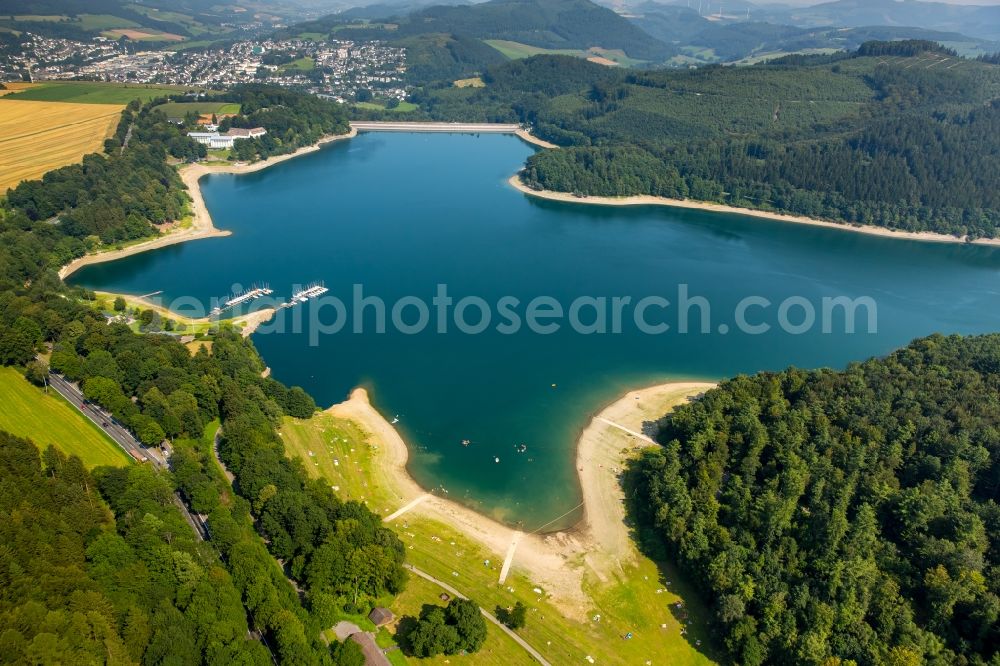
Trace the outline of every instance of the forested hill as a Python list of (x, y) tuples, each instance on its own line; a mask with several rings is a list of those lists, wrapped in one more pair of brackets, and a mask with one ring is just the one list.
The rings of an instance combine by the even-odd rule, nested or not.
[[(623, 50), (630, 57), (642, 60), (661, 61), (673, 53), (673, 49), (652, 37), (611, 10), (587, 0), (490, 0), (482, 3), (454, 6), (440, 5), (418, 10), (407, 16), (391, 17), (392, 29), (383, 29), (377, 24), (356, 34), (366, 37), (398, 40), (421, 35), (442, 34), (468, 38), (508, 40), (543, 48), (558, 49), (588, 49), (592, 47)], [(291, 34), (302, 32), (328, 32), (336, 25), (344, 22), (342, 17), (333, 15), (323, 19), (298, 25), (284, 32)]]
[(858, 52), (821, 56), (790, 56), (769, 64), (746, 67), (704, 67), (696, 70), (618, 71), (558, 56), (544, 56), (488, 68), (483, 77), (488, 86), (477, 90), (428, 87), (412, 95), (430, 117), (443, 120), (464, 119), (519, 121), (531, 124), (538, 135), (565, 148), (543, 151), (530, 158), (522, 178), (532, 187), (591, 195), (617, 196), (647, 194), (721, 202), (737, 206), (787, 212), (836, 221), (977, 237), (997, 235), (1000, 223), (1000, 67), (985, 61), (962, 60), (930, 41), (868, 42)]
[(855, 365), (843, 372), (791, 370), (733, 379), (664, 418), (660, 438), (664, 448), (646, 452), (632, 473), (643, 542), (650, 549), (662, 544), (714, 607), (716, 629), (735, 664), (996, 664), (1000, 647), (1000, 411), (1000, 335), (968, 338), (933, 336), (886, 357)]

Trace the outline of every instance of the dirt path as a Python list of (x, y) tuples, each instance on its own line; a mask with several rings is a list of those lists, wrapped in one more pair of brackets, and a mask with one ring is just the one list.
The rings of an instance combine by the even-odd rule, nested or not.
[[(549, 662), (536, 650), (522, 638), (502, 623), (491, 613), (480, 606), (479, 610), (484, 617), (502, 630), (523, 648), (537, 661), (544, 666), (551, 666)], [(452, 586), (411, 565), (403, 565), (410, 571), (420, 577), (438, 586), (447, 591), (451, 595), (464, 599), (468, 598)]]

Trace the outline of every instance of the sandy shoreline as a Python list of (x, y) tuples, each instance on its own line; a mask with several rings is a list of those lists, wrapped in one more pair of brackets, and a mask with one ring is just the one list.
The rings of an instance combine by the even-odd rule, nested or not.
[(535, 136), (523, 128), (515, 130), (514, 134), (525, 141), (543, 148), (551, 149), (558, 148), (559, 146), (539, 138)]
[[(603, 581), (635, 556), (636, 551), (625, 524), (624, 495), (617, 477), (626, 455), (651, 443), (628, 433), (626, 429), (641, 433), (644, 421), (657, 419), (676, 405), (715, 386), (707, 383), (675, 382), (632, 391), (594, 415), (580, 437), (577, 448), (576, 463), (583, 491), (584, 518), (570, 530), (544, 534), (521, 535), (513, 560), (513, 566), (527, 572), (532, 580), (546, 588), (563, 611), (572, 616), (581, 617), (591, 603), (583, 589), (584, 576), (590, 571)], [(368, 433), (378, 448), (378, 464), (374, 465), (378, 483), (398, 498), (398, 508), (425, 497), (408, 512), (441, 521), (482, 544), (502, 558), (513, 540), (521, 534), (516, 530), (457, 502), (424, 491), (405, 469), (410, 451), (396, 429), (372, 406), (364, 389), (353, 390), (348, 400), (330, 407), (326, 412), (336, 417), (352, 420)]]
[(900, 240), (912, 240), (926, 242), (973, 244), (977, 245), (1000, 246), (1000, 238), (980, 239), (969, 241), (964, 237), (958, 237), (932, 232), (911, 232), (880, 227), (832, 222), (813, 218), (738, 207), (715, 203), (676, 199), (647, 195), (641, 195), (622, 197), (604, 197), (594, 196), (578, 197), (568, 193), (546, 190), (535, 190), (524, 184), (519, 173), (512, 176), (508, 181), (511, 186), (527, 195), (548, 200), (570, 203), (592, 205), (617, 206), (652, 205), (741, 215), (777, 221), (821, 227), (844, 231)]
[(319, 150), (323, 144), (356, 136), (357, 131), (353, 129), (348, 133), (323, 137), (315, 144), (298, 149), (294, 152), (269, 158), (255, 163), (212, 166), (202, 163), (195, 163), (184, 166), (178, 172), (192, 200), (192, 222), (189, 227), (173, 230), (162, 236), (118, 250), (113, 250), (89, 254), (74, 260), (61, 268), (58, 274), (61, 279), (65, 279), (84, 266), (111, 261), (160, 248), (197, 239), (226, 236), (231, 235), (230, 231), (217, 229), (214, 225), (201, 193), (199, 182), (202, 177), (209, 174), (244, 174), (259, 171), (293, 158)]

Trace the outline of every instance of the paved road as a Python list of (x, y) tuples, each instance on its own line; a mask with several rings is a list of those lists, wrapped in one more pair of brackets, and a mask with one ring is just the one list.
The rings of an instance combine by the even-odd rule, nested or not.
[(520, 129), (520, 125), (516, 124), (484, 123), (452, 123), (430, 122), (398, 122), (356, 121), (351, 123), (351, 127), (359, 131), (431, 132), (482, 133), (501, 133), (510, 134)]
[[(94, 423), (129, 455), (138, 462), (147, 462), (160, 469), (166, 469), (168, 465), (161, 452), (145, 447), (126, 429), (117, 423), (111, 415), (98, 406), (87, 402), (78, 387), (60, 375), (52, 373), (49, 377), (49, 385)], [(174, 502), (194, 531), (199, 540), (210, 540), (210, 534), (207, 525), (202, 516), (191, 513), (178, 493), (174, 494)]]
[[(522, 638), (502, 623), (491, 613), (480, 606), (480, 611), (485, 618), (497, 626), (508, 635), (532, 656), (537, 661), (544, 666), (552, 666), (541, 654)], [(404, 567), (413, 573), (422, 578), (437, 585), (448, 592), (452, 595), (459, 598), (467, 599), (467, 597), (450, 585), (409, 564), (404, 564)]]
[(138, 462), (149, 462), (160, 469), (167, 466), (162, 454), (146, 447), (136, 440), (128, 430), (117, 423), (111, 415), (96, 405), (86, 402), (82, 393), (76, 385), (70, 382), (60, 375), (52, 373), (49, 377), (49, 386), (56, 390), (75, 407), (100, 428), (129, 455)]

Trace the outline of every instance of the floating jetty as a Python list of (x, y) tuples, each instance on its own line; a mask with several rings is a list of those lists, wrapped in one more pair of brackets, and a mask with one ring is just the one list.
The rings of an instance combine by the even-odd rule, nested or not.
[(215, 307), (212, 311), (212, 315), (217, 315), (225, 310), (245, 304), (258, 298), (271, 295), (274, 292), (266, 284), (262, 286), (253, 285), (250, 289), (245, 290), (234, 295), (229, 298), (220, 306)]
[(329, 291), (323, 282), (316, 282), (308, 285), (303, 289), (294, 293), (289, 301), (285, 302), (282, 307), (289, 308), (300, 303), (304, 303), (310, 299), (317, 297)]

